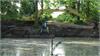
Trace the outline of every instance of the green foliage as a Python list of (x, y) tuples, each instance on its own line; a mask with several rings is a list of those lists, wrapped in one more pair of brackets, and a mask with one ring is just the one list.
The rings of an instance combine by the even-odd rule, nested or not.
[(20, 13), (20, 20), (33, 21), (35, 21), (35, 14), (34, 16), (35, 10), (35, 4), (34, 0), (22, 0), (20, 4), (21, 4), (20, 11), (19, 15)]
[(43, 0), (43, 3), (44, 1), (46, 6), (45, 7), (47, 10), (50, 6), (49, 5), (49, 0)]
[(77, 17), (75, 17), (67, 13), (64, 13), (60, 15), (54, 20), (56, 20), (60, 22), (68, 23), (75, 24), (87, 24), (82, 20), (77, 20)]
[(74, 23), (72, 22), (76, 19), (73, 19), (73, 15), (72, 17), (71, 15), (67, 13), (62, 13), (64, 14), (59, 15), (56, 20), (61, 22), (70, 23)]
[[(92, 21), (99, 21), (99, 12), (98, 12), (98, 8), (99, 6), (98, 6), (99, 4), (97, 0), (86, 0), (81, 3), (81, 10), (80, 11), (82, 13), (87, 16), (86, 17), (88, 17), (88, 18), (86, 18), (87, 20), (92, 20)], [(89, 18), (90, 17), (90, 18)]]
[(12, 2), (6, 1), (1, 1), (1, 19), (17, 19), (18, 17), (18, 13), (17, 9), (18, 7), (14, 4), (10, 3)]
[[(1, 13), (1, 19), (8, 19), (8, 20), (12, 19), (17, 20), (15, 19), (21, 20), (25, 20), (23, 19), (27, 20), (33, 20), (32, 17), (35, 17), (33, 15), (35, 11), (34, 8), (35, 7), (34, 2), (33, 0), (22, 0), (20, 4), (21, 4), (21, 7), (19, 7), (15, 4), (17, 3), (13, 1), (1, 1), (1, 11), (0, 9)], [(19, 10), (19, 11), (18, 12), (18, 10)], [(26, 19), (26, 18), (27, 18), (28, 19)]]
[(21, 10), (21, 15), (30, 15), (34, 13), (35, 11), (35, 6), (33, 1), (30, 2), (30, 0), (23, 0), (21, 3), (21, 7), (20, 12)]
[[(97, 21), (98, 23), (99, 19), (99, 14), (98, 10), (99, 4), (98, 0), (83, 0), (85, 1), (81, 0), (79, 1), (81, 2), (78, 10), (79, 12), (82, 16), (81, 18), (80, 16), (80, 20), (77, 20), (77, 16), (74, 15), (69, 13), (68, 15), (68, 12), (66, 12), (63, 14), (57, 17), (59, 18), (55, 19), (62, 22), (66, 22), (78, 24), (85, 24), (89, 22)], [(77, 6), (76, 7), (77, 1), (75, 0), (60, 0), (60, 4), (61, 4), (74, 9), (78, 9), (76, 8)], [(67, 14), (67, 15), (66, 16), (66, 14)], [(83, 19), (83, 17), (84, 17), (84, 18)]]
[(44, 12), (42, 16), (41, 14), (39, 21), (43, 23), (44, 22), (49, 20), (53, 18), (52, 17), (50, 13), (46, 12)]
[[(0, 9), (1, 13), (1, 18), (4, 19), (15, 19), (20, 18), (18, 19), (23, 19), (27, 20), (25, 19), (34, 20), (35, 18), (36, 13), (37, 9), (37, 6), (35, 1), (33, 0), (21, 0), (21, 7), (19, 8), (19, 12), (18, 10), (18, 6), (17, 8), (16, 2), (11, 3), (13, 2), (11, 1), (1, 1), (1, 11)], [(89, 21), (97, 21), (98, 23), (99, 19), (99, 14), (100, 12), (98, 11), (98, 7), (100, 7), (100, 2), (99, 4), (98, 0), (80, 0), (80, 3), (81, 1), (79, 8), (80, 6), (79, 11), (79, 15), (80, 13), (83, 17), (80, 16), (80, 20), (77, 20), (77, 16), (70, 13), (71, 12), (65, 11), (65, 13), (57, 17), (55, 20), (62, 22), (69, 23), (82, 24)], [(43, 0), (43, 1), (45, 4), (44, 8), (48, 10), (43, 11), (43, 13), (40, 17), (39, 15), (40, 18), (39, 21), (43, 22), (48, 20), (51, 19), (51, 14), (50, 16), (51, 12), (50, 9), (51, 7), (58, 8), (60, 6), (67, 6), (69, 8), (75, 9), (76, 11), (77, 7), (76, 9), (77, 0)]]

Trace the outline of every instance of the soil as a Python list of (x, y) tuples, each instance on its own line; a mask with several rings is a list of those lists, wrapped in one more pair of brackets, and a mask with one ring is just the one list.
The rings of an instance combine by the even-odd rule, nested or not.
[(13, 38), (30, 38), (28, 37), (32, 38), (33, 37), (34, 38), (36, 36), (40, 37), (45, 36), (47, 36), (52, 34), (56, 37), (88, 37), (92, 38), (90, 37), (99, 38), (99, 33), (97, 29), (95, 30), (92, 28), (87, 27), (89, 26), (84, 26), (88, 28), (84, 28), (82, 25), (82, 27), (78, 27), (74, 25), (75, 26), (63, 25), (65, 24), (62, 25), (58, 24), (60, 25), (53, 23), (55, 24), (51, 23), (53, 24), (48, 24), (49, 29), (49, 33), (47, 32), (40, 33), (40, 29), (38, 28), (37, 30), (34, 26), (34, 22), (32, 21), (15, 21), (17, 20), (9, 21), (4, 20), (2, 21), (1, 22), (1, 32), (2, 38), (10, 38), (8, 37)]

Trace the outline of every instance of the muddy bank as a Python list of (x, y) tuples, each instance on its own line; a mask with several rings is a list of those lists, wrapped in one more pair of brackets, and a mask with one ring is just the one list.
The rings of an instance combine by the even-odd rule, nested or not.
[(38, 30), (34, 28), (34, 24), (33, 26), (34, 22), (30, 21), (1, 21), (1, 32), (2, 38), (10, 38), (8, 37), (13, 38), (28, 38), (41, 37), (39, 38), (51, 35), (54, 35), (56, 37), (90, 37), (99, 38), (99, 33), (97, 29), (96, 30), (92, 28), (94, 27), (92, 26), (87, 26), (77, 25), (73, 25), (67, 24), (69, 25), (65, 24), (67, 25), (61, 24), (59, 24), (57, 23), (58, 24), (54, 23), (48, 24), (49, 28), (49, 33), (43, 32), (45, 33), (40, 33), (39, 28)]

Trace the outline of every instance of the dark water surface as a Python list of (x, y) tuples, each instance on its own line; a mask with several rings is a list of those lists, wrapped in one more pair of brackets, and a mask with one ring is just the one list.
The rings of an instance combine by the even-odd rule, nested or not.
[[(0, 40), (0, 56), (51, 56), (50, 53), (51, 39), (37, 39), (39, 38), (35, 39), (34, 38), (30, 39), (4, 39)], [(54, 47), (57, 43), (62, 42), (59, 44), (58, 45), (53, 52), (54, 54), (54, 56), (100, 56), (100, 43), (99, 43), (100, 41), (98, 39), (94, 39), (78, 38), (55, 38), (54, 41)]]

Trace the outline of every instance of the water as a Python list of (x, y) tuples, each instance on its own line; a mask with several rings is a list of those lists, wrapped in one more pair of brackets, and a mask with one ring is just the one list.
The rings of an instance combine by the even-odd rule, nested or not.
[[(51, 39), (38, 39), (34, 38), (36, 39), (4, 39), (0, 40), (0, 56), (51, 56), (50, 53), (50, 49)], [(99, 40), (94, 39), (78, 38), (56, 38), (54, 39), (54, 43), (53, 47), (54, 46), (59, 42), (60, 42), (62, 43), (58, 44), (58, 47), (57, 45), (53, 52), (54, 56), (100, 56), (100, 45)]]

